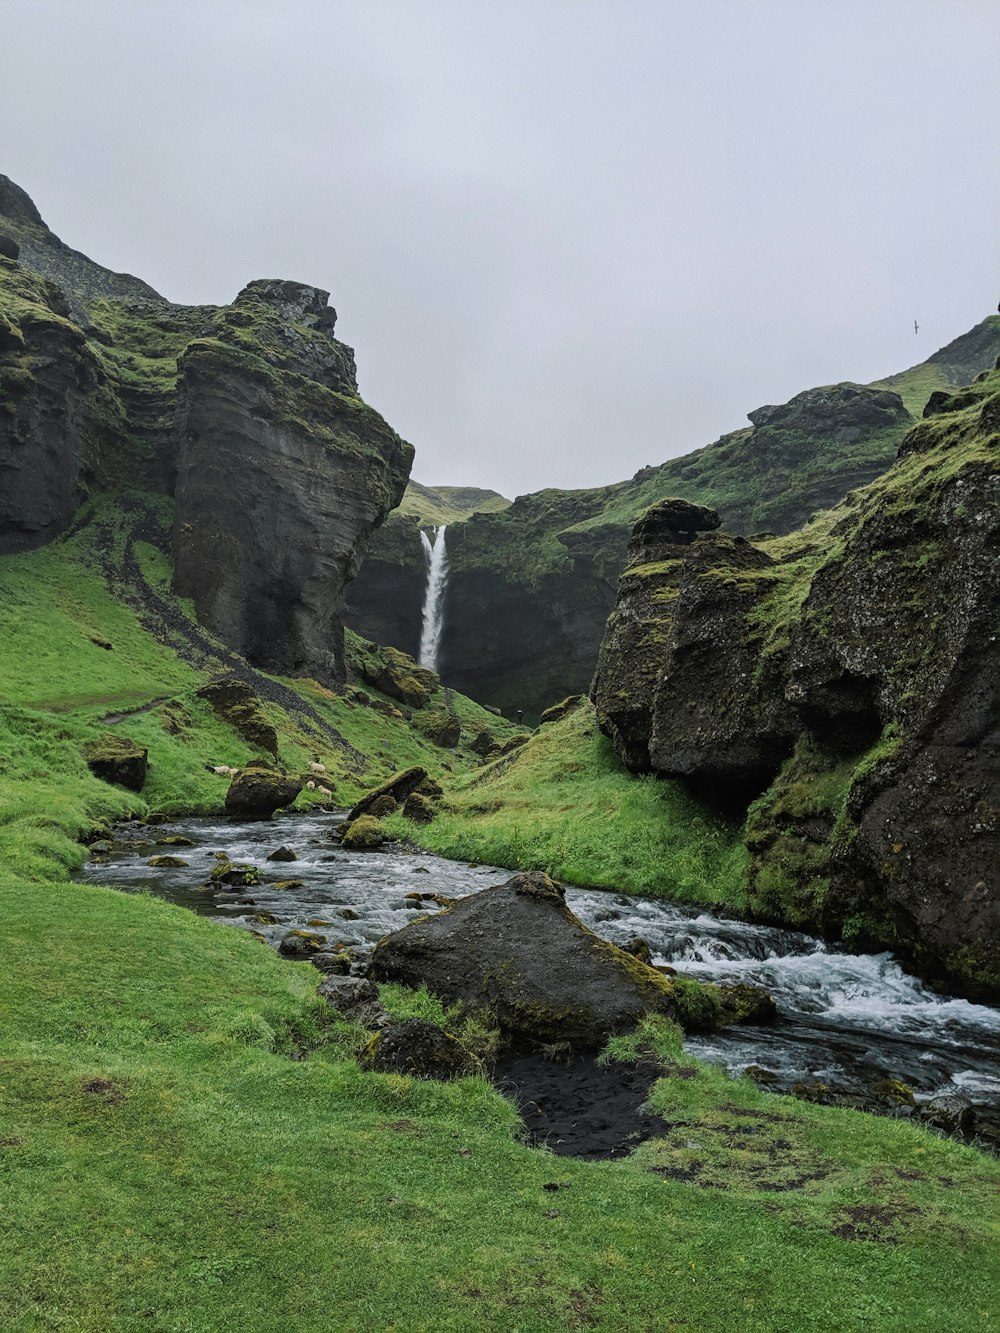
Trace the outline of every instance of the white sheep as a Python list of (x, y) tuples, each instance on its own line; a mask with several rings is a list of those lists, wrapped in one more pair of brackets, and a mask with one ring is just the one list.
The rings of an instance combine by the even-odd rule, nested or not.
[(317, 785), (317, 791), (321, 794), (325, 796), (332, 796), (332, 791), (328, 788), (322, 785)]
[(309, 771), (315, 774), (326, 774), (326, 766), (317, 761), (309, 763)]
[(305, 785), (307, 790), (311, 791), (316, 789), (316, 783), (312, 780), (308, 780)]

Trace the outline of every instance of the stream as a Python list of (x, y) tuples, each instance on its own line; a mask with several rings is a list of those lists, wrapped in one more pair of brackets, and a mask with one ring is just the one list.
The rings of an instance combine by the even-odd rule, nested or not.
[[(1000, 1010), (936, 993), (905, 972), (889, 953), (861, 956), (797, 932), (717, 917), (707, 911), (666, 901), (567, 887), (567, 904), (598, 935), (619, 944), (638, 934), (649, 943), (654, 961), (700, 980), (761, 986), (774, 996), (781, 1016), (774, 1026), (737, 1028), (686, 1038), (687, 1050), (738, 1075), (751, 1066), (768, 1071), (765, 1087), (788, 1092), (797, 1082), (826, 1084), (837, 1096), (870, 1102), (872, 1085), (883, 1078), (899, 1079), (913, 1089), (918, 1102), (943, 1093), (960, 1093), (973, 1103), (981, 1125), (1000, 1129)], [(286, 815), (267, 822), (241, 823), (223, 819), (183, 819), (156, 828), (134, 823), (117, 828), (112, 854), (89, 861), (79, 877), (128, 891), (149, 891), (200, 914), (261, 933), (275, 948), (288, 929), (319, 929), (331, 942), (367, 948), (419, 912), (436, 909), (406, 896), (419, 893), (459, 897), (507, 880), (512, 871), (445, 860), (428, 853), (392, 844), (377, 852), (349, 852), (330, 839), (343, 814)], [(258, 867), (266, 881), (301, 880), (303, 887), (277, 890), (265, 882), (245, 889), (205, 888), (217, 852)], [(175, 855), (190, 864), (173, 868), (151, 868), (145, 861), (156, 855)], [(267, 855), (282, 844), (293, 848), (299, 858), (290, 863), (268, 862)], [(171, 835), (189, 838), (193, 846), (163, 844)]]

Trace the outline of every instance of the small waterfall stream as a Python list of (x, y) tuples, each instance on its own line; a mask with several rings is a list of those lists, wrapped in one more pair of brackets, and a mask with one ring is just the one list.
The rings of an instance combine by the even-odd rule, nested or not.
[(434, 529), (433, 541), (423, 529), (420, 536), (428, 567), (427, 582), (422, 614), (422, 624), (419, 657), (419, 665), (437, 672), (448, 571), (445, 539), (446, 525)]

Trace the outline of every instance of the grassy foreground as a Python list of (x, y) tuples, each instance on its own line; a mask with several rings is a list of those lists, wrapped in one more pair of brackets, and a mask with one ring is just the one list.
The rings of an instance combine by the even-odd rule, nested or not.
[[(572, 1162), (521, 1146), (512, 1107), (481, 1078), (443, 1084), (361, 1073), (353, 1057), (359, 1035), (315, 999), (316, 971), (283, 961), (249, 936), (149, 898), (68, 881), (83, 830), (134, 811), (218, 809), (222, 787), (204, 762), (240, 763), (248, 748), (193, 692), (217, 664), (162, 640), (94, 558), (93, 525), (41, 552), (0, 561), (0, 682), (0, 1330), (149, 1330), (165, 1333), (355, 1329), (689, 1330), (984, 1329), (997, 1326), (995, 1294), (1000, 1282), (1000, 1165), (911, 1125), (774, 1098), (686, 1059), (673, 1028), (651, 1025), (610, 1055), (653, 1049), (669, 1070), (653, 1097), (671, 1129), (629, 1160), (606, 1164)], [(615, 771), (583, 712), (541, 732), (515, 761), (465, 777), (462, 753), (435, 760), (456, 785), (453, 839), (462, 825), (480, 830), (477, 857), (503, 861), (501, 841), (516, 824), (515, 851), (568, 877), (690, 895), (739, 883), (727, 828), (700, 826), (667, 785), (632, 781)], [(267, 704), (288, 764), (320, 754), (342, 801), (393, 766), (434, 753), (406, 723), (298, 681), (305, 715)], [(110, 726), (150, 746), (150, 784), (140, 797), (95, 781), (79, 757), (82, 742)], [(429, 1000), (394, 995), (396, 1011), (438, 1012)], [(165, 583), (155, 550), (140, 552), (148, 581)], [(661, 830), (638, 847), (639, 823)], [(128, 708), (147, 708), (119, 724), (107, 721)], [(444, 839), (449, 815), (426, 831)], [(475, 813), (487, 790), (498, 808)]]

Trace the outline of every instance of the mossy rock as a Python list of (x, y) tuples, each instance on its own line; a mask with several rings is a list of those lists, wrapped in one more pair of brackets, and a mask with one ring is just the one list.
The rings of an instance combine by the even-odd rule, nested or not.
[(367, 814), (376, 819), (382, 819), (396, 812), (399, 808), (399, 803), (391, 796), (386, 793), (376, 798), (368, 809)]
[(155, 868), (179, 868), (188, 867), (190, 863), (188, 861), (176, 856), (168, 855), (160, 855), (147, 859), (146, 865)]
[(210, 879), (213, 885), (226, 886), (231, 888), (253, 886), (257, 885), (261, 882), (259, 870), (254, 866), (247, 864), (238, 864), (225, 860), (220, 862), (211, 870)]
[(429, 823), (434, 817), (436, 813), (432, 801), (427, 797), (418, 792), (413, 792), (407, 799), (403, 808), (403, 813), (406, 818), (417, 823)]
[(278, 809), (291, 805), (302, 789), (303, 781), (288, 776), (258, 760), (249, 764), (234, 777), (225, 799), (225, 807), (228, 814), (251, 819), (267, 819)]
[(300, 930), (293, 930), (286, 933), (278, 947), (278, 952), (284, 957), (294, 959), (308, 959), (322, 950), (327, 941), (325, 936), (316, 932)]
[(170, 846), (191, 847), (195, 846), (193, 840), (183, 835), (167, 835), (156, 840), (158, 845)]
[(275, 891), (291, 891), (304, 887), (305, 881), (301, 879), (290, 878), (272, 882), (268, 884), (268, 888)]
[(540, 725), (548, 724), (560, 720), (576, 709), (583, 700), (584, 696), (579, 693), (568, 696), (558, 703), (544, 710), (540, 718)]
[(217, 716), (227, 723), (250, 745), (264, 750), (273, 756), (277, 755), (278, 745), (277, 732), (264, 713), (262, 702), (246, 682), (234, 675), (228, 675), (212, 681), (198, 690), (197, 695), (208, 702)]
[(450, 1080), (474, 1072), (477, 1062), (457, 1039), (427, 1020), (411, 1018), (390, 1025), (375, 1034), (364, 1046), (359, 1056), (361, 1067), (367, 1071), (403, 1075), (421, 1079)]
[(540, 871), (516, 875), (506, 883), (460, 899), (443, 912), (419, 918), (378, 943), (371, 959), (369, 974), (374, 981), (395, 981), (416, 989), (423, 985), (447, 1002), (459, 1001), (473, 1010), (489, 1009), (503, 1033), (542, 1042), (568, 1042), (575, 1047), (595, 1049), (611, 1034), (631, 1029), (648, 1012), (677, 1013), (673, 985), (655, 971), (594, 934), (567, 908), (562, 889)]
[(127, 737), (115, 735), (106, 735), (85, 744), (83, 752), (88, 768), (100, 780), (138, 792), (142, 790), (146, 779), (148, 763), (148, 750)]
[(351, 821), (344, 831), (341, 845), (349, 850), (374, 850), (381, 846), (385, 839), (385, 834), (380, 821), (369, 815), (363, 815)]
[(747, 984), (739, 984), (718, 987), (721, 1006), (721, 1020), (723, 1024), (739, 1024), (764, 1025), (776, 1022), (778, 1015), (777, 1003), (767, 991), (759, 987)]
[(886, 1077), (874, 1083), (871, 1090), (874, 1098), (879, 1104), (892, 1108), (913, 1107), (915, 1103), (914, 1090), (900, 1080)]
[(445, 711), (438, 711), (423, 714), (413, 719), (413, 724), (420, 733), (433, 743), (442, 748), (451, 749), (456, 748), (461, 738), (461, 724), (457, 717)]
[(359, 816), (372, 814), (373, 806), (384, 796), (390, 797), (398, 804), (404, 803), (408, 796), (428, 780), (428, 772), (424, 767), (415, 766), (396, 773), (385, 782), (361, 798), (349, 812), (348, 822), (355, 821)]

